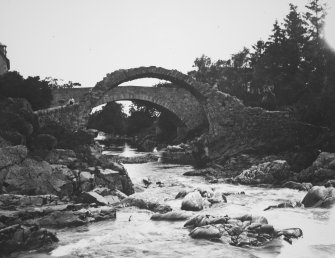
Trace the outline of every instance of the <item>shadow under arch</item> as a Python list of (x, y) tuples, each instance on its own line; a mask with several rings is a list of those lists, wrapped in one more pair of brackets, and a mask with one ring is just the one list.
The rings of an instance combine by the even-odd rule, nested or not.
[(197, 100), (203, 108), (209, 126), (212, 124), (210, 115), (206, 112), (207, 96), (215, 91), (207, 84), (199, 83), (190, 77), (176, 70), (170, 70), (159, 67), (152, 66), (150, 67), (143, 67), (120, 70), (107, 74), (103, 80), (97, 83), (95, 87), (81, 98), (79, 102), (80, 106), (79, 114), (80, 118), (80, 127), (86, 127), (90, 111), (93, 107), (99, 105), (98, 104), (107, 92), (125, 82), (143, 78), (154, 78), (166, 80), (172, 82), (178, 86), (190, 92)]

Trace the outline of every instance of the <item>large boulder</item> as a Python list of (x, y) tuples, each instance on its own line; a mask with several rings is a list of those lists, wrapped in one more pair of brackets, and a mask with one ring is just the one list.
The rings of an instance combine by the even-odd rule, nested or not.
[(322, 184), (331, 179), (335, 179), (335, 153), (321, 152), (318, 157), (313, 163), (312, 166), (309, 167), (301, 171), (298, 176), (298, 180), (301, 182), (310, 182), (314, 184)]
[(31, 226), (29, 227), (21, 225), (16, 224), (2, 229), (0, 231), (0, 254), (5, 256), (11, 253), (19, 251), (36, 249), (50, 245), (59, 241), (55, 234), (49, 231), (42, 229), (37, 226)]
[(190, 232), (190, 236), (193, 238), (199, 238), (210, 239), (221, 238), (222, 234), (220, 230), (216, 227), (212, 225), (205, 225), (207, 226), (198, 227), (194, 229)]
[(251, 185), (258, 184), (276, 184), (286, 180), (294, 174), (291, 172), (289, 164), (284, 160), (275, 160), (275, 161), (263, 163), (243, 171), (241, 174), (234, 178), (234, 181), (238, 183)]
[(36, 223), (42, 227), (55, 228), (71, 227), (80, 226), (85, 224), (88, 223), (72, 212), (70, 211), (55, 211), (55, 212), (36, 220)]
[(199, 211), (203, 209), (204, 203), (203, 205), (203, 200), (201, 194), (197, 191), (193, 191), (195, 192), (188, 193), (184, 198), (182, 202), (181, 209), (184, 210), (195, 211)]
[(95, 203), (101, 205), (108, 205), (108, 201), (102, 196), (97, 193), (97, 192), (92, 191), (90, 192), (85, 192), (81, 193), (80, 197), (81, 202), (86, 203)]
[(328, 208), (335, 204), (335, 188), (331, 187), (325, 188), (327, 187), (321, 186), (313, 186), (308, 192), (305, 196), (302, 201), (302, 205), (303, 203), (305, 207), (321, 207)]
[(16, 164), (7, 168), (1, 170), (3, 177), (2, 187), (3, 187), (5, 192), (10, 193), (31, 195), (46, 194), (51, 194), (64, 195), (63, 190), (66, 189), (66, 195), (72, 194), (72, 181), (65, 175), (63, 170), (55, 169), (48, 163), (44, 161), (39, 161), (29, 158), (27, 158), (19, 164)]

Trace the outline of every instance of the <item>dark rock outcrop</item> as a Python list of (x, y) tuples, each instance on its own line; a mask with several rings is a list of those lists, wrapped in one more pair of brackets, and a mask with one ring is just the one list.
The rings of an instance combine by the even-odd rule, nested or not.
[(310, 182), (314, 184), (324, 184), (327, 180), (334, 179), (335, 179), (335, 153), (321, 152), (317, 158), (313, 163), (312, 166), (309, 167), (301, 171), (298, 176), (298, 181), (301, 182)]
[(282, 160), (275, 160), (275, 161), (263, 163), (243, 171), (241, 174), (234, 178), (234, 181), (238, 183), (254, 185), (255, 184), (277, 184), (290, 178), (293, 174), (290, 169), (290, 167), (286, 161)]
[(16, 225), (9, 226), (0, 230), (0, 255), (7, 255), (13, 252), (36, 249), (43, 247), (49, 246), (59, 241), (55, 234), (47, 230), (41, 228), (37, 226), (25, 226), (16, 224)]
[(130, 196), (122, 200), (121, 203), (123, 206), (130, 207), (128, 206), (133, 206), (137, 207), (141, 209), (145, 209), (153, 211), (159, 213), (166, 213), (172, 211), (172, 208), (168, 205), (162, 204), (155, 202), (150, 201)]

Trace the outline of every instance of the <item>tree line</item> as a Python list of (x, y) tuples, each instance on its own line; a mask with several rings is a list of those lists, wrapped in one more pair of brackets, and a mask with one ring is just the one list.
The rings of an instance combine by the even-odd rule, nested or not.
[(249, 49), (245, 47), (237, 53), (232, 55), (230, 59), (214, 61), (204, 55), (195, 59), (194, 64), (195, 69), (187, 74), (197, 80), (217, 86), (219, 90), (235, 96), (242, 100), (245, 105), (262, 107), (271, 110), (290, 110), (294, 112), (304, 121), (314, 124), (335, 128), (335, 53), (326, 43), (323, 31), (327, 8), (326, 4), (319, 0), (310, 0), (306, 6), (306, 12), (299, 12), (298, 7), (290, 3), (289, 12), (281, 23), (276, 20), (273, 25), (272, 32), (266, 41), (260, 39)]
[[(194, 61), (194, 70), (187, 72), (190, 76), (199, 81), (217, 86), (219, 90), (235, 96), (242, 100), (245, 105), (262, 107), (271, 110), (289, 110), (295, 113), (302, 121), (335, 129), (335, 53), (326, 43), (323, 31), (327, 8), (321, 0), (310, 0), (306, 6), (306, 12), (300, 12), (296, 5), (289, 4), (289, 12), (282, 22), (275, 20), (271, 34), (266, 41), (262, 40), (257, 41), (250, 49), (245, 47), (240, 51), (227, 60), (212, 61), (210, 57), (203, 55)], [(169, 118), (163, 113), (158, 112), (156, 107), (145, 103), (136, 102), (130, 111), (130, 116), (126, 117), (119, 104), (108, 104), (100, 111), (93, 115), (90, 121), (90, 126), (108, 132), (133, 134), (144, 128), (151, 126), (159, 116), (163, 127), (167, 127)], [(48, 108), (52, 100), (51, 88), (70, 88), (81, 84), (71, 82), (63, 83), (59, 80), (49, 77), (42, 80), (38, 77), (29, 77), (25, 79), (17, 72), (10, 72), (0, 76), (0, 96), (26, 98), (31, 103), (34, 110)], [(162, 83), (155, 87), (174, 87), (174, 84)]]

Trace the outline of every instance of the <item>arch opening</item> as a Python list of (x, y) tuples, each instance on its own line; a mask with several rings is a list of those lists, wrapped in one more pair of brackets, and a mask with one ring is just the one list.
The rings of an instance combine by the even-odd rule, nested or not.
[[(154, 67), (142, 67), (123, 70), (118, 70), (106, 76), (102, 81), (98, 82), (94, 88), (87, 94), (82, 97), (80, 101), (80, 118), (81, 116), (80, 126), (85, 127), (87, 123), (89, 112), (94, 106), (111, 101), (122, 100), (120, 99), (111, 99), (111, 96), (108, 96), (109, 92), (118, 88), (126, 88), (124, 87), (118, 87), (120, 84), (134, 80), (144, 78), (154, 78), (171, 82), (176, 85), (177, 85), (176, 90), (183, 90), (189, 94), (197, 104), (197, 109), (189, 108), (190, 109), (185, 108), (184, 110), (189, 113), (188, 117), (183, 116), (183, 114), (175, 112), (180, 119), (189, 129), (193, 129), (197, 126), (190, 126), (192, 123), (190, 119), (193, 119), (193, 123), (198, 119), (198, 124), (207, 124), (210, 131), (213, 119), (213, 118), (208, 111), (208, 105), (212, 105), (207, 100), (209, 95), (213, 94), (214, 90), (209, 85), (197, 82), (190, 77), (175, 70), (169, 70), (162, 68), (152, 66)], [(188, 102), (189, 101), (180, 101), (179, 104), (172, 101), (175, 97), (169, 98), (163, 97), (156, 100), (145, 97), (142, 96), (140, 99), (158, 104), (173, 112), (173, 106), (179, 106), (179, 107)], [(122, 99), (134, 99), (134, 96), (123, 97)], [(158, 100), (161, 103), (157, 103)]]
[(130, 136), (131, 137), (145, 134), (150, 135), (154, 135), (157, 141), (163, 143), (171, 143), (176, 140), (181, 140), (185, 135), (187, 128), (184, 122), (175, 113), (168, 109), (155, 103), (148, 101), (135, 99), (131, 99), (134, 104), (131, 109), (129, 114), (125, 114), (123, 110), (122, 105), (119, 101), (111, 101), (105, 104), (103, 108), (91, 114), (88, 124), (88, 127), (94, 129), (107, 133)]

